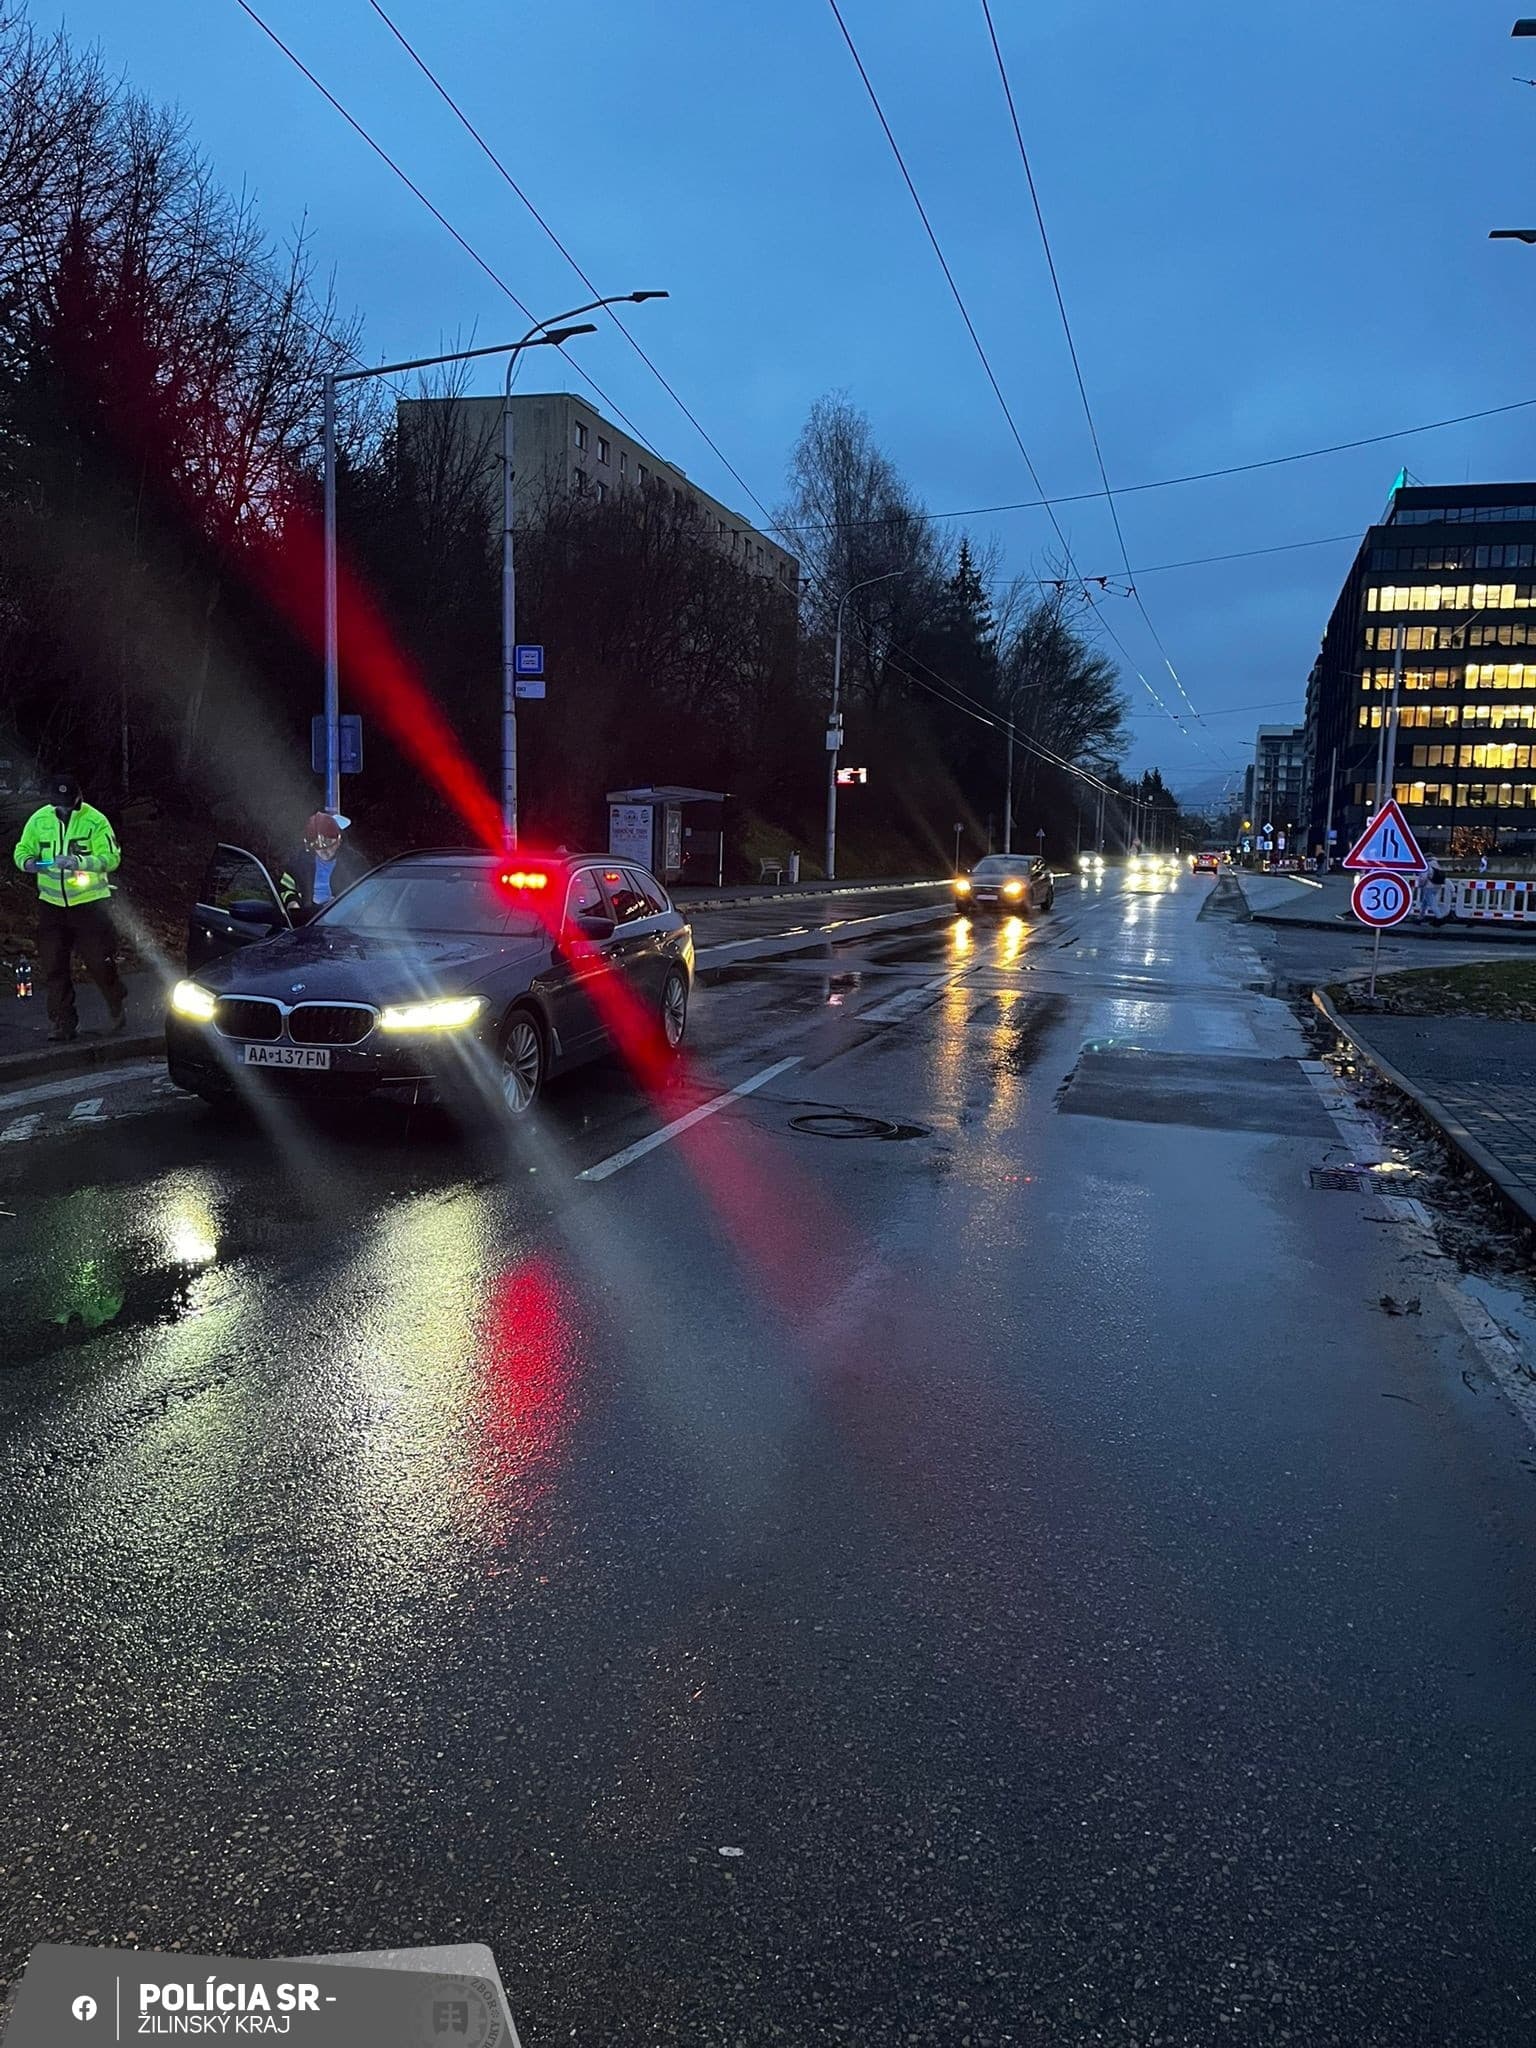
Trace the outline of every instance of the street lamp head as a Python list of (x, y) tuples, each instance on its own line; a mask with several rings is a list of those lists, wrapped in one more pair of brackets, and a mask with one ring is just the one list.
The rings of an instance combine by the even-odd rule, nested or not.
[(596, 331), (594, 323), (584, 323), (579, 325), (569, 326), (553, 329), (538, 338), (541, 343), (558, 346), (576, 336)]
[(1527, 37), (1536, 36), (1536, 18), (1530, 17), (1518, 18), (1511, 31), (1512, 37)]
[(1536, 229), (1525, 229), (1489, 230), (1489, 239), (1514, 239), (1530, 245), (1536, 245)]
[(628, 295), (629, 301), (633, 303), (641, 303), (649, 300), (669, 298), (670, 294), (667, 290), (644, 290), (634, 292)]

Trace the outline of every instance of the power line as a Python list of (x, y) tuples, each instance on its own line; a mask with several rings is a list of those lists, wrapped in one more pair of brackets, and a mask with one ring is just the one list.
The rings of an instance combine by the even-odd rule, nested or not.
[[(1417, 423), (1401, 428), (1242, 463), (1114, 487), (1118, 498), (1206, 481), (1222, 479), (1400, 440), (1409, 436), (1502, 416), (1536, 406), (1536, 396), (1437, 420)], [(1008, 501), (927, 513), (927, 517), (939, 522), (1097, 501), (1107, 494), (1101, 489), (1020, 501)], [(903, 515), (875, 515), (864, 519), (842, 523), (849, 525), (884, 525)], [(814, 530), (814, 523), (803, 522), (782, 529), (801, 533)]]
[[(508, 169), (506, 165), (378, 0), (370, 0), (370, 5), (520, 202), (594, 297), (601, 296), (597, 285)], [(768, 522), (773, 516), (625, 323), (614, 306), (604, 309), (629, 345), (726, 470)]]
[(1200, 717), (1136, 588), (1118, 508), (1110, 484), (1090, 400), (1023, 134), (1013, 91), (988, 0), (980, 2), (1026, 180), (1069, 353), (1103, 489), (1133, 599), (1173, 681), (1196, 721)]
[[(1360, 535), (1356, 532), (1342, 534), (1223, 553), (1140, 567), (1131, 572), (1137, 577), (1197, 566), (1203, 566), (1347, 542), (1358, 543)], [(1045, 587), (1058, 587), (1062, 579), (1042, 578), (1026, 573), (1012, 577), (998, 577), (983, 579), (999, 590), (1033, 584)], [(1104, 587), (1110, 579), (1090, 576), (1085, 582)]]
[[(1047, 501), (1040, 480), (967, 306), (870, 77), (836, 0), (827, 1), (857, 70), (982, 367), (1027, 470), (1051, 522), (1073, 575), (1082, 580), (1068, 541), (1051, 502)], [(1161, 699), (1134, 664), (1130, 664), (1154, 701), (1161, 704)], [(1197, 746), (1202, 744), (1175, 718), (1175, 726)], [(1130, 657), (1106, 622), (1108, 630), (1129, 664)]]
[[(250, 4), (250, 0), (237, 0), (237, 4), (419, 201), (485, 275), (533, 325), (537, 318), (509, 285), (395, 160)], [(581, 364), (561, 347), (560, 352), (577, 374), (639, 441), (648, 440)]]

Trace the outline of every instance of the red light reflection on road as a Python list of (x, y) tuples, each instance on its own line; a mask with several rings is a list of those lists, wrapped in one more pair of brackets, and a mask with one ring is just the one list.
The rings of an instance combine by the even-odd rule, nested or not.
[(522, 1261), (502, 1273), (491, 1285), (477, 1331), (479, 1439), (475, 1449), (477, 1490), (508, 1519), (535, 1503), (550, 1487), (572, 1419), (572, 1390), (580, 1354), (571, 1285), (550, 1256), (541, 1254)]

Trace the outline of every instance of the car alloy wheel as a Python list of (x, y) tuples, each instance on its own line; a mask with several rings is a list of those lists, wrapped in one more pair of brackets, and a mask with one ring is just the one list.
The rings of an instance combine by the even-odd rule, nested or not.
[(528, 1013), (520, 1011), (514, 1014), (507, 1028), (503, 1043), (502, 1060), (502, 1091), (507, 1108), (515, 1115), (524, 1115), (533, 1107), (542, 1086), (544, 1061), (543, 1041), (536, 1023)]
[(663, 992), (661, 1018), (664, 1037), (668, 1048), (675, 1051), (681, 1046), (686, 1031), (688, 994), (685, 979), (681, 973), (674, 971), (668, 976)]

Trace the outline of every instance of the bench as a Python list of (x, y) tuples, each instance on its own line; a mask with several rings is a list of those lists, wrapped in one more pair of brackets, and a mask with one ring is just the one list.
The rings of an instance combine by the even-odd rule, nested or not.
[(777, 859), (761, 859), (760, 864), (760, 883), (771, 882), (777, 884), (782, 881), (784, 872), (783, 863)]

